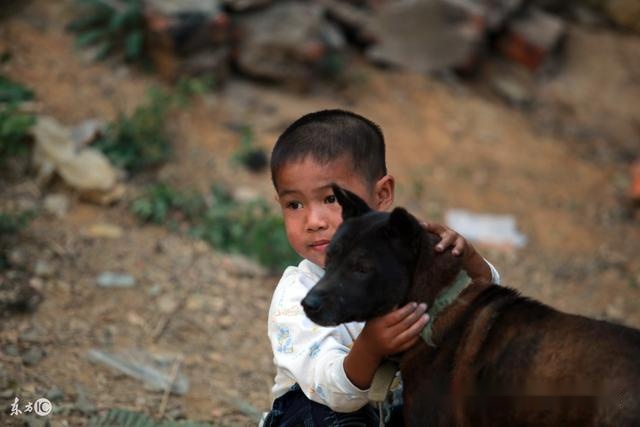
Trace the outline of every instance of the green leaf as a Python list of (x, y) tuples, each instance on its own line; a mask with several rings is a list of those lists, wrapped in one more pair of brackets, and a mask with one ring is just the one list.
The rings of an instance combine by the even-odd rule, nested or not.
[(133, 60), (140, 57), (142, 52), (143, 45), (144, 39), (142, 31), (136, 30), (127, 36), (125, 43), (125, 54), (128, 60)]
[(76, 39), (76, 45), (82, 47), (88, 46), (92, 45), (96, 43), (107, 34), (103, 29), (99, 29), (97, 30), (91, 30), (79, 35)]

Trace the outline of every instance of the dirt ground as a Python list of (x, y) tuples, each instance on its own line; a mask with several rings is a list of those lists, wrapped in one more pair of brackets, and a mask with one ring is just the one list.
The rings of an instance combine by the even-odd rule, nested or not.
[[(359, 84), (340, 90), (319, 84), (305, 95), (236, 78), (172, 116), (175, 157), (155, 173), (158, 178), (177, 187), (205, 190), (217, 180), (273, 198), (268, 174), (252, 175), (229, 162), (241, 139), (230, 125), (251, 124), (257, 143), (268, 149), (286, 125), (305, 112), (330, 107), (353, 109), (381, 124), (388, 143), (388, 167), (398, 180), (397, 201), (425, 219), (441, 221), (447, 208), (463, 208), (478, 213), (514, 214), (520, 231), (529, 236), (527, 247), (514, 251), (478, 246), (483, 255), (501, 271), (503, 283), (562, 310), (640, 327), (640, 216), (625, 202), (628, 163), (640, 152), (640, 37), (571, 25), (566, 60), (558, 74), (536, 81), (534, 107), (526, 111), (506, 104), (481, 85), (432, 78), (399, 71), (380, 70), (355, 60), (351, 66), (360, 75)], [(253, 271), (242, 260), (217, 252), (200, 242), (160, 227), (139, 224), (126, 205), (151, 179), (146, 175), (128, 181), (125, 200), (109, 208), (83, 202), (62, 185), (39, 187), (29, 172), (0, 179), (0, 206), (38, 206), (48, 193), (63, 192), (72, 199), (70, 211), (61, 218), (41, 214), (11, 243), (14, 255), (25, 269), (25, 279), (40, 289), (45, 299), (33, 314), (4, 316), (0, 329), (0, 386), (0, 425), (25, 423), (5, 413), (14, 396), (33, 401), (58, 388), (57, 412), (47, 418), (53, 426), (85, 425), (90, 415), (112, 408), (138, 409), (152, 416), (208, 421), (220, 425), (252, 425), (252, 410), (267, 410), (274, 372), (266, 330), (267, 310), (278, 276)], [(94, 63), (87, 54), (74, 48), (72, 36), (65, 31), (73, 2), (34, 1), (0, 24), (0, 51), (10, 50), (12, 58), (1, 71), (35, 91), (41, 114), (53, 116), (66, 126), (91, 118), (113, 119), (120, 110), (132, 111), (157, 79), (117, 63)], [(134, 348), (180, 361), (177, 371), (189, 378), (189, 393), (178, 397), (144, 389), (140, 382), (88, 360), (89, 349), (121, 350)], [(137, 278), (132, 289), (102, 289), (94, 284), (102, 271), (125, 271)], [(118, 238), (97, 237), (89, 231), (93, 225), (107, 223), (124, 231)], [(43, 354), (29, 365), (22, 356), (31, 350)], [(36, 272), (38, 262), (48, 268)]]

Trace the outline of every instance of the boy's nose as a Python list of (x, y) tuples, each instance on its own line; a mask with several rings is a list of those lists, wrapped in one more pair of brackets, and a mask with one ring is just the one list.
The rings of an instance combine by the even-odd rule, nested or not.
[(328, 225), (326, 220), (324, 216), (319, 212), (313, 212), (313, 211), (308, 214), (306, 225), (307, 231), (315, 231), (322, 230), (326, 229)]

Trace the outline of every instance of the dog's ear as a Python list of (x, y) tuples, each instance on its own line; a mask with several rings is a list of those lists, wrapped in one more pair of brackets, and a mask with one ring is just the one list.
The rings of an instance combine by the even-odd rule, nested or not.
[(359, 216), (371, 211), (371, 208), (367, 205), (365, 201), (355, 194), (338, 186), (337, 184), (333, 183), (331, 187), (338, 202), (342, 208), (342, 216), (343, 220), (350, 218)]
[(418, 220), (403, 208), (399, 207), (393, 210), (390, 214), (386, 230), (389, 236), (393, 238), (399, 238), (413, 249), (416, 248), (422, 233), (422, 228), (419, 223)]

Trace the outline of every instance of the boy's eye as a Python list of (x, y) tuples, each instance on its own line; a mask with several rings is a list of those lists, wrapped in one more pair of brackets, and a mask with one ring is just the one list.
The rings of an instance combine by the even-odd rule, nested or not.
[(330, 195), (325, 198), (325, 203), (330, 204), (334, 203), (336, 202), (336, 198), (335, 195)]
[(286, 207), (289, 209), (296, 210), (301, 208), (302, 206), (302, 204), (300, 202), (296, 201), (291, 201), (286, 204)]

